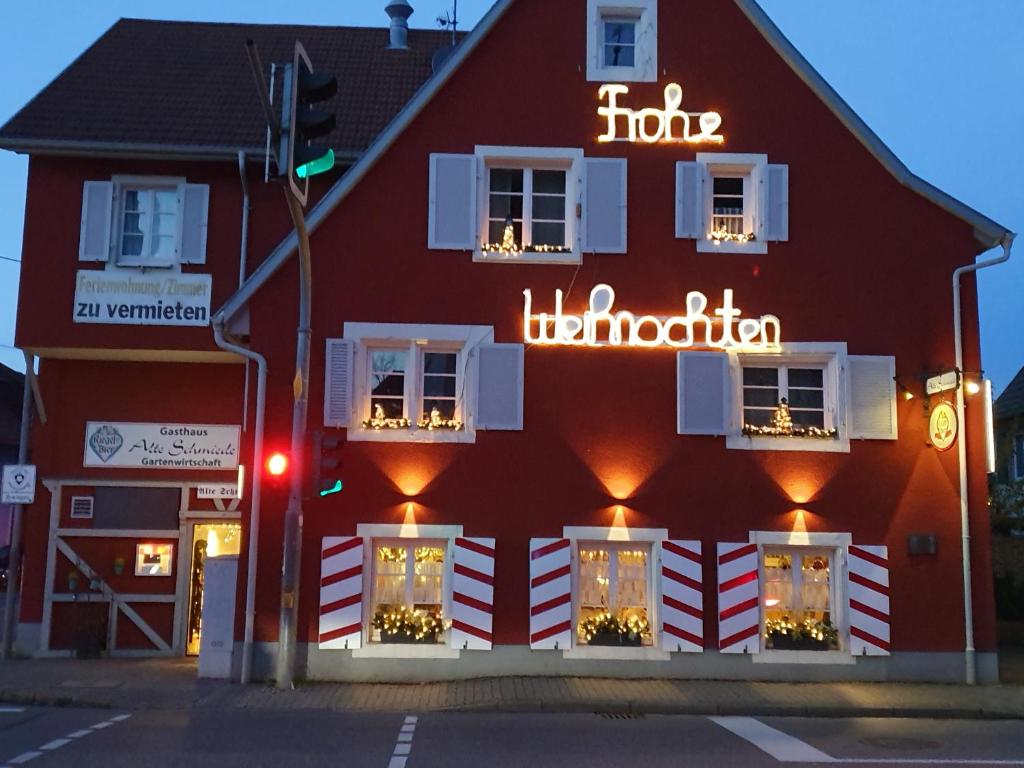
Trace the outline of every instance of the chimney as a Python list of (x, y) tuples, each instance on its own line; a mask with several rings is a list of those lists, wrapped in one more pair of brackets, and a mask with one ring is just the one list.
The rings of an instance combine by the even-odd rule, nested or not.
[(389, 49), (408, 50), (408, 24), (407, 19), (413, 14), (413, 9), (408, 0), (390, 0), (386, 6), (385, 11), (391, 19), (390, 30), (390, 40)]

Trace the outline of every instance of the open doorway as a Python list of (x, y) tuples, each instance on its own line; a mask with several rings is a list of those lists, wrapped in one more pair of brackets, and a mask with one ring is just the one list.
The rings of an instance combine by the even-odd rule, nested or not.
[(227, 555), (238, 555), (240, 551), (241, 525), (237, 523), (197, 523), (193, 525), (192, 536), (192, 546), (189, 587), (188, 618), (186, 637), (186, 655), (199, 655), (202, 627), (201, 622), (206, 558)]

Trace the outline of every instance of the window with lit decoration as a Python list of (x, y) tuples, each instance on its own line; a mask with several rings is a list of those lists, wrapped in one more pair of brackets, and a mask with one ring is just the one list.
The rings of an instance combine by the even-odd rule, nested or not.
[(376, 431), (393, 430), (460, 431), (463, 427), (460, 352), (412, 343), (408, 348), (369, 348), (368, 353), (368, 412), (362, 423), (362, 428)]
[(529, 254), (548, 254), (571, 253), (573, 249), (567, 235), (567, 170), (556, 168), (515, 168), (489, 167), (488, 172), (487, 219), (486, 239), (482, 247), (483, 253), (513, 258)]
[(633, 543), (615, 543), (603, 542), (599, 544), (581, 544), (579, 550), (579, 563), (577, 641), (579, 645), (602, 646), (650, 646), (652, 642), (649, 609), (649, 566), (650, 550)]
[(781, 650), (826, 651), (839, 649), (838, 632), (832, 621), (833, 592), (832, 575), (832, 556), (830, 550), (816, 550), (804, 547), (787, 547), (783, 548), (765, 548), (763, 552), (764, 588), (763, 593), (764, 639), (766, 649)]
[(444, 541), (405, 540), (397, 542), (374, 541), (373, 567), (374, 572), (370, 635), (372, 643), (437, 644), (444, 642), (444, 582), (446, 545)]
[(738, 242), (746, 242), (757, 238), (753, 231), (752, 206), (748, 203), (750, 179), (749, 175), (717, 174), (712, 177), (712, 214), (710, 232), (711, 237), (720, 241), (728, 239)]
[(743, 435), (764, 437), (798, 437), (830, 439), (838, 434), (831, 423), (830, 413), (826, 406), (825, 367), (767, 366), (744, 366), (742, 370), (743, 396)]
[(385, 428), (400, 428), (409, 426), (409, 420), (406, 416), (406, 374), (408, 350), (384, 349), (372, 349), (369, 354), (370, 392), (370, 420)]

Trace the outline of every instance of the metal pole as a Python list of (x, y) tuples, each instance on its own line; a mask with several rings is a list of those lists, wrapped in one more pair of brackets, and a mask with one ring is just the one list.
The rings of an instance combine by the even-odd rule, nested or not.
[(284, 523), (281, 603), (276, 682), (278, 688), (292, 688), (294, 683), (302, 528), (302, 501), (304, 470), (304, 443), (307, 424), (310, 351), (311, 261), (309, 242), (302, 206), (287, 185), (284, 190), (298, 239), (300, 289), (299, 294), (299, 315), (296, 346), (296, 369), (293, 384), (294, 399), (291, 449), (290, 492)]
[[(8, 578), (3, 628), (2, 658), (6, 659), (12, 657), (17, 611), (16, 607), (19, 599), (18, 588), (20, 583), (22, 552), (21, 545), (24, 505), (14, 505), (12, 532), (9, 551)], [(26, 366), (20, 428), (18, 464), (27, 464), (32, 400), (32, 385), (31, 380), (34, 373), (34, 356), (25, 353)]]

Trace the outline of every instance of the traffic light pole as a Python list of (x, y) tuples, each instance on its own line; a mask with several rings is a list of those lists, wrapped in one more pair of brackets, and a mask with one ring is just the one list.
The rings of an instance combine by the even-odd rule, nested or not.
[(284, 525), (279, 643), (276, 676), (277, 688), (293, 688), (295, 666), (302, 531), (302, 507), (304, 468), (304, 448), (308, 411), (308, 385), (310, 358), (311, 278), (311, 256), (303, 209), (289, 187), (285, 186), (284, 191), (298, 238), (299, 284), (299, 313), (296, 346), (296, 367), (293, 385), (294, 401), (291, 446), (290, 490)]

